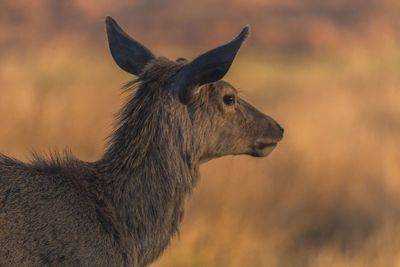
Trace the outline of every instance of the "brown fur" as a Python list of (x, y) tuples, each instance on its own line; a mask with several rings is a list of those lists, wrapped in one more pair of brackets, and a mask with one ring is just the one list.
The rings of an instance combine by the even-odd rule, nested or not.
[[(264, 148), (264, 143), (277, 143), (282, 137), (282, 130), (277, 123), (237, 97), (237, 90), (223, 80), (197, 88), (189, 104), (182, 104), (174, 89), (175, 77), (185, 63), (170, 61), (164, 58), (157, 58), (148, 63), (137, 80), (128, 85), (130, 97), (119, 114), (116, 129), (110, 137), (108, 146), (101, 159), (95, 162), (83, 162), (68, 154), (64, 156), (55, 155), (47, 160), (37, 155), (31, 163), (24, 163), (4, 156), (0, 156), (0, 266), (147, 266), (162, 254), (173, 236), (177, 234), (183, 217), (185, 200), (193, 189), (199, 179), (199, 164), (212, 158), (230, 154), (249, 154), (255, 156), (265, 156), (273, 148)], [(234, 106), (225, 106), (222, 99), (225, 94), (234, 94), (238, 100)], [(260, 146), (259, 139), (264, 141)]]

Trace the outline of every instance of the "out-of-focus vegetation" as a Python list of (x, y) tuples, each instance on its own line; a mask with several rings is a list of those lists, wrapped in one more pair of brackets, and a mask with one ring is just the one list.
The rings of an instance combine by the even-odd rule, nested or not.
[(175, 240), (156, 266), (273, 266), (281, 267), (336, 266), (400, 266), (400, 47), (399, 2), (392, 0), (318, 1), (314, 0), (228, 1), (149, 1), (49, 1), (2, 0), (0, 7), (0, 152), (26, 160), (31, 150), (41, 151), (69, 148), (79, 157), (86, 160), (94, 160), (100, 156), (105, 138), (112, 130), (112, 116), (123, 102), (119, 87), (131, 78), (116, 67), (107, 49), (103, 21), (104, 15), (113, 15), (128, 31), (158, 54), (174, 58), (181, 56), (190, 58), (198, 53), (228, 40), (237, 33), (244, 24), (251, 24), (253, 31), (226, 79), (238, 87), (245, 98), (283, 124), (286, 129), (286, 137), (276, 151), (268, 158), (228, 157), (202, 165), (202, 180), (188, 203), (187, 211), (179, 239)]

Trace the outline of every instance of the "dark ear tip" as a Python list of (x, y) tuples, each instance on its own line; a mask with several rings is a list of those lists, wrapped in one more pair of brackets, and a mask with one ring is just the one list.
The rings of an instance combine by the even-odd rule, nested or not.
[(105, 21), (106, 24), (108, 25), (112, 24), (116, 22), (111, 16), (106, 16)]
[(118, 27), (118, 25), (116, 21), (110, 16), (107, 16), (105, 19), (106, 27), (108, 35), (109, 34), (111, 33), (109, 32), (116, 28)]
[(247, 39), (250, 33), (250, 26), (248, 25), (246, 25), (242, 30), (238, 36), (239, 38), (243, 40), (243, 41)]
[(107, 34), (109, 36), (115, 34), (115, 32), (120, 32), (124, 33), (124, 32), (117, 22), (115, 22), (117, 21), (110, 16), (107, 16), (105, 19)]

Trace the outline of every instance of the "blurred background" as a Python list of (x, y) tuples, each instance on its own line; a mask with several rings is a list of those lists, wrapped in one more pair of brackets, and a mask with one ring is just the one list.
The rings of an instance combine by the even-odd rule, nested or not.
[(204, 164), (201, 170), (202, 180), (187, 204), (186, 215), (179, 238), (175, 238), (171, 246), (154, 266), (275, 266), (279, 267), (354, 266), (400, 266), (400, 19), (400, 2), (396, 0), (207, 0), (197, 1), (135, 0), (125, 1), (73, 0), (0, 0), (0, 152), (27, 161), (32, 150), (42, 152), (68, 148), (82, 160), (95, 160), (102, 154), (105, 139), (112, 129), (113, 117), (125, 99), (119, 88), (132, 78), (114, 64), (108, 50), (104, 28), (104, 17), (111, 14), (131, 34), (157, 54), (174, 59), (181, 56), (189, 58), (230, 40), (247, 24), (251, 24), (252, 34), (240, 52), (226, 79), (242, 91), (243, 97), (284, 125), (287, 136), (269, 158), (256, 159), (244, 156), (227, 157)]

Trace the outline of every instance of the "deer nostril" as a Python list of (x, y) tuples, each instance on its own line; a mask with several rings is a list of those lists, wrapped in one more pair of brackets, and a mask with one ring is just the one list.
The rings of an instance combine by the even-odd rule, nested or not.
[(282, 133), (284, 133), (285, 130), (284, 129), (282, 126), (279, 126)]
[(277, 122), (277, 125), (279, 129), (281, 132), (281, 134), (284, 134), (284, 130), (285, 131), (283, 127), (279, 124)]

